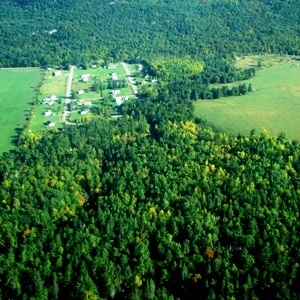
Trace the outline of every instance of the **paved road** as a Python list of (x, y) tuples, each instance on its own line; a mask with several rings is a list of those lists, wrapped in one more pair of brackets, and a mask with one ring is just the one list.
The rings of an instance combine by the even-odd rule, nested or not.
[(134, 84), (134, 80), (130, 71), (128, 68), (126, 63), (123, 62), (121, 63), (125, 72), (127, 79), (132, 90), (134, 94), (138, 94), (138, 87)]

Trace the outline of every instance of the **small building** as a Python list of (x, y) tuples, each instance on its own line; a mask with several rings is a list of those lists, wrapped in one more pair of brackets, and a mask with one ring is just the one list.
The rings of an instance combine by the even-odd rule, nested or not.
[(62, 74), (60, 70), (53, 72), (53, 76), (58, 77), (58, 76), (62, 76)]
[(83, 115), (87, 114), (87, 111), (86, 110), (82, 110), (81, 109), (80, 114)]
[(113, 90), (112, 93), (112, 95), (116, 95), (121, 93), (121, 91), (119, 90)]
[(55, 101), (59, 99), (55, 96), (57, 95), (54, 95), (50, 96), (50, 101)]
[(44, 124), (48, 127), (54, 127), (55, 125), (55, 123), (51, 121), (48, 121)]
[(83, 100), (79, 100), (78, 102), (77, 100), (77, 105), (80, 106), (84, 106), (82, 105), (87, 106), (92, 106), (92, 102), (90, 101)]
[(81, 77), (83, 82), (88, 82), (89, 80), (89, 76), (90, 78), (91, 74), (85, 74), (81, 75)]
[(92, 63), (91, 68), (96, 69), (97, 67), (97, 65), (95, 64), (93, 64)]
[(77, 93), (80, 94), (84, 94), (84, 90), (78, 90)]
[(118, 80), (118, 77), (116, 73), (112, 73), (111, 76), (112, 76), (112, 80)]
[(109, 63), (107, 66), (108, 69), (111, 69), (118, 68), (118, 64), (114, 63)]
[(119, 114), (115, 115), (110, 115), (111, 118), (119, 118), (124, 116), (122, 115)]
[(50, 110), (48, 110), (44, 112), (43, 115), (46, 116), (51, 116), (52, 115), (52, 111)]

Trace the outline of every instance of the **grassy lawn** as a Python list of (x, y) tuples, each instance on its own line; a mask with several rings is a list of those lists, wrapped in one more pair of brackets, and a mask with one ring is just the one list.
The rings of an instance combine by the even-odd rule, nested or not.
[[(63, 127), (62, 120), (63, 101), (66, 93), (66, 86), (68, 71), (62, 71), (62, 76), (58, 76), (56, 77), (52, 75), (52, 71), (46, 71), (42, 87), (41, 86), (40, 94), (38, 98), (39, 104), (33, 112), (33, 117), (29, 126), (29, 130), (33, 132), (47, 130), (51, 130)], [(55, 100), (53, 106), (50, 106), (44, 103), (43, 104), (43, 99), (52, 96), (50, 95), (55, 95), (60, 100)], [(48, 127), (44, 124), (49, 120), (56, 123), (54, 127)], [(45, 117), (43, 113), (49, 109), (53, 115)]]
[(1, 128), (0, 139), (1, 140), (0, 147), (0, 153), (8, 151), (14, 147), (14, 141), (17, 137), (17, 131), (20, 131), (26, 122), (26, 118), (29, 116), (32, 109), (33, 101), (35, 94), (35, 90), (42, 79), (43, 75), (43, 71), (36, 69), (10, 69), (6, 70), (1, 68), (0, 73), (0, 93), (1, 113), (0, 124)]
[(252, 129), (256, 129), (256, 132), (266, 130), (275, 135), (281, 132), (285, 132), (290, 140), (300, 139), (300, 80), (300, 66), (296, 66), (299, 62), (290, 61), (276, 64), (271, 67), (258, 71), (256, 76), (245, 83), (251, 83), (254, 91), (244, 96), (223, 98), (216, 100), (200, 100), (195, 103), (195, 115), (208, 122), (217, 128), (233, 135), (237, 134), (248, 135)]

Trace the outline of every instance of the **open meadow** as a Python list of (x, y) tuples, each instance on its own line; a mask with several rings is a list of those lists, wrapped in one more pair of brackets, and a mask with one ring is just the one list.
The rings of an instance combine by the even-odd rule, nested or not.
[(23, 127), (27, 121), (26, 120), (29, 116), (33, 106), (33, 103), (37, 88), (43, 77), (43, 71), (36, 68), (29, 68), (27, 69), (0, 69), (0, 95), (1, 113), (0, 124), (1, 128), (0, 137), (0, 153), (6, 152), (13, 148), (17, 138)]
[(300, 61), (295, 60), (276, 64), (271, 67), (258, 71), (255, 77), (247, 81), (243, 81), (238, 83), (251, 83), (254, 91), (243, 96), (221, 98), (217, 100), (199, 100), (195, 102), (195, 115), (206, 121), (217, 129), (221, 130), (233, 135), (239, 134), (244, 135), (248, 135), (253, 128), (257, 133), (266, 130), (275, 135), (281, 132), (285, 132), (289, 140), (300, 140)]

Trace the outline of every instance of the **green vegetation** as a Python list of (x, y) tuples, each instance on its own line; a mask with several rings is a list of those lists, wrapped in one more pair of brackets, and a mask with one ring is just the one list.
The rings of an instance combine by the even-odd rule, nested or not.
[(150, 59), (177, 57), (183, 58), (190, 57), (205, 61), (218, 57), (224, 57), (257, 53), (268, 53), (299, 54), (299, 32), (298, 24), (300, 12), (298, 0), (283, 1), (279, 0), (228, 1), (220, 0), (209, 1), (179, 0), (164, 0), (106, 1), (92, 0), (87, 3), (80, 0), (51, 1), (37, 0), (3, 0), (0, 4), (0, 13), (2, 38), (0, 44), (0, 66), (20, 66), (33, 65), (52, 66), (72, 64), (87, 66), (91, 61), (96, 62), (101, 58), (105, 63), (124, 60), (136, 62), (142, 58)]
[[(287, 57), (279, 58), (279, 54), (299, 55), (299, 0), (265, 0), (241, 1), (225, 0), (203, 1), (186, 0), (82, 1), (2, 0), (0, 4), (0, 66), (37, 66), (65, 70), (76, 64), (71, 99), (63, 99), (66, 95), (67, 70), (55, 78), (49, 69), (36, 91), (26, 88), (34, 106), (27, 114), (30, 121), (19, 136), (18, 147), (0, 156), (0, 299), (98, 299), (164, 300), (217, 299), (298, 299), (300, 294), (300, 206), (300, 140), (290, 141), (294, 133), (276, 133), (275, 124), (283, 123), (278, 131), (299, 127), (299, 60), (286, 62)], [(108, 69), (101, 68), (125, 60), (139, 87), (138, 99), (129, 99), (117, 107), (110, 92), (120, 89), (123, 96), (131, 94), (130, 88), (124, 84), (125, 76), (123, 70)], [(235, 129), (220, 123), (218, 132), (200, 118), (208, 103), (217, 109), (220, 102), (229, 109), (227, 120), (236, 120)], [(208, 113), (219, 120), (225, 120), (223, 112), (211, 109)], [(268, 114), (275, 136), (259, 129), (267, 128)], [(244, 117), (253, 115), (255, 124), (248, 129)], [(80, 78), (82, 74), (92, 74), (86, 83)], [(216, 99), (222, 96), (237, 95), (217, 100), (197, 101), (201, 99)], [(17, 85), (14, 78), (10, 91)], [(36, 72), (36, 81), (43, 74)]]
[(127, 102), (123, 107), (124, 117), (117, 120), (103, 118), (78, 127), (73, 126), (57, 134), (48, 134), (38, 141), (33, 133), (24, 138), (24, 144), (13, 153), (7, 154), (0, 160), (0, 216), (1, 220), (0, 265), (1, 281), (0, 292), (2, 298), (66, 299), (196, 299), (200, 295), (207, 299), (296, 299), (299, 293), (300, 225), (299, 217), (300, 169), (299, 162), (300, 148), (280, 135), (276, 137), (264, 133), (243, 138), (231, 137), (223, 133), (216, 133), (208, 127), (191, 121), (192, 105), (159, 93), (155, 99)]
[(266, 130), (275, 135), (283, 131), (285, 132), (290, 140), (296, 139), (300, 139), (300, 134), (298, 129), (300, 125), (300, 90), (299, 86), (300, 68), (298, 61), (289, 61), (257, 72), (256, 76), (250, 80), (253, 88), (254, 92), (248, 94), (240, 97), (229, 97), (216, 100), (195, 101), (195, 114), (202, 119), (207, 121), (220, 130), (225, 131), (229, 134), (237, 134), (248, 135), (253, 128), (258, 132)]
[(19, 69), (11, 70), (13, 69), (6, 70), (2, 69), (0, 72), (0, 97), (1, 113), (0, 124), (1, 130), (0, 141), (1, 139), (0, 148), (0, 154), (11, 149), (16, 145), (23, 127), (28, 121), (30, 117), (30, 113), (33, 107), (33, 103), (39, 83), (42, 79), (43, 73), (38, 69)]

